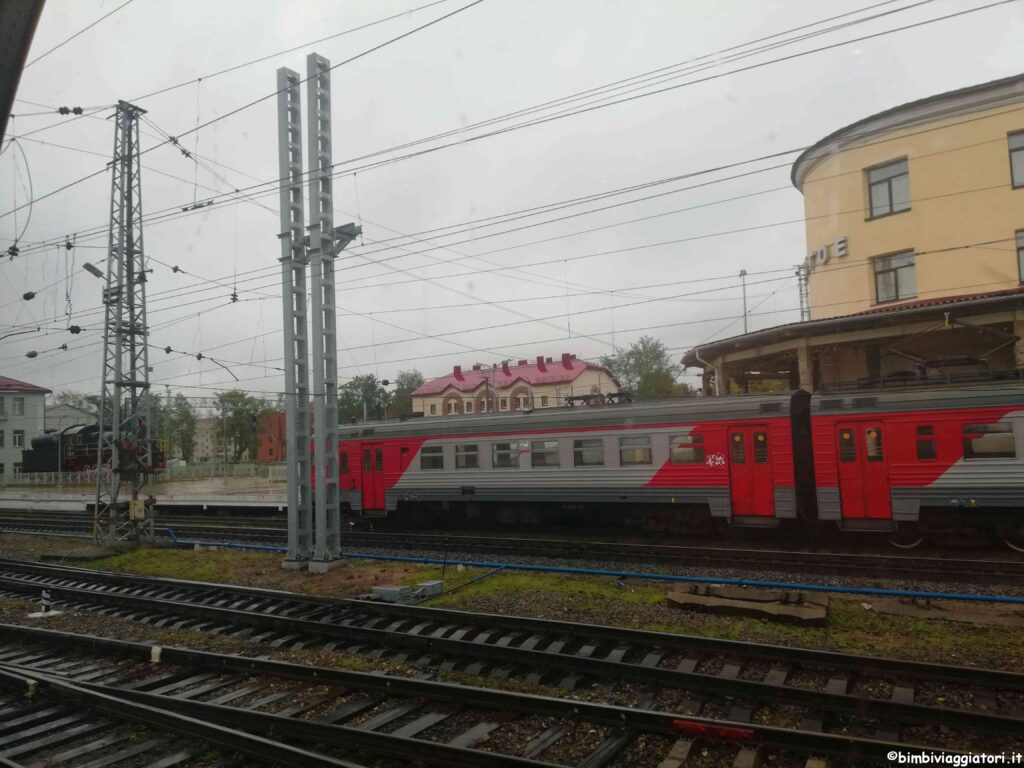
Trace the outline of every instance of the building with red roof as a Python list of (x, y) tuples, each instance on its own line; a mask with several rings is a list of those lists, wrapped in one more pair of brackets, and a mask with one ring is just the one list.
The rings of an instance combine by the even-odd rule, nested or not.
[(533, 362), (521, 359), (514, 363), (510, 359), (491, 366), (475, 364), (466, 370), (456, 364), (450, 374), (429, 380), (412, 393), (414, 410), (428, 416), (479, 413), (564, 406), (571, 397), (615, 395), (619, 390), (619, 382), (607, 368), (578, 358), (572, 354), (564, 353), (557, 359), (538, 355)]

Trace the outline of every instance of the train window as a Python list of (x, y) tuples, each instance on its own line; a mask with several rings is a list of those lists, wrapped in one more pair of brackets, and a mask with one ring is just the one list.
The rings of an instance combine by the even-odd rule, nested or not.
[(966, 424), (963, 428), (964, 459), (993, 459), (1016, 458), (1015, 440), (1012, 423), (1008, 422), (987, 424)]
[(743, 433), (732, 433), (730, 436), (730, 459), (733, 464), (744, 464), (746, 459), (745, 452), (745, 442)]
[(457, 445), (455, 448), (455, 463), (457, 469), (479, 468), (479, 457), (478, 446), (475, 444), (467, 444), (465, 445)]
[(918, 460), (933, 460), (937, 458), (936, 443), (934, 437), (934, 427), (930, 426), (916, 426), (916, 455)]
[(767, 464), (769, 458), (767, 432), (754, 432), (754, 462), (757, 464)]
[(519, 464), (517, 443), (509, 442), (499, 442), (492, 445), (492, 466), (495, 468), (518, 468)]
[(339, 454), (339, 473), (346, 476), (349, 472), (349, 463), (348, 456), (347, 452), (344, 451)]
[(647, 465), (652, 463), (652, 455), (649, 435), (641, 437), (624, 437), (619, 439), (620, 465)]
[(443, 446), (428, 446), (421, 449), (421, 470), (444, 470)]
[(841, 462), (856, 462), (856, 448), (854, 435), (851, 429), (841, 429), (839, 436), (839, 457)]
[(370, 449), (363, 449), (363, 472), (371, 472), (371, 458)]
[(539, 441), (532, 441), (531, 446), (531, 462), (533, 467), (559, 467), (559, 445), (557, 440), (543, 440)]
[(376, 471), (381, 471), (384, 469), (383, 462), (383, 453), (382, 448), (376, 448), (375, 451), (375, 467)]
[(670, 452), (670, 463), (675, 464), (703, 464), (705, 460), (705, 450), (703, 444), (703, 436), (690, 434), (669, 436)]
[(574, 466), (604, 466), (603, 453), (603, 441), (600, 439), (579, 439), (574, 441)]
[(870, 427), (865, 429), (865, 448), (867, 461), (872, 462), (878, 462), (883, 460), (882, 433), (877, 427)]

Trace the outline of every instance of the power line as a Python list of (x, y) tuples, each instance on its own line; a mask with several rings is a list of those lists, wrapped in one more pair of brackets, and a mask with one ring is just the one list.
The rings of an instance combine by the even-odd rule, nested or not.
[[(395, 158), (360, 168), (355, 171), (391, 164), (402, 160), (420, 156), (454, 146), (476, 141), (570, 116), (588, 112), (704, 82), (852, 44), (963, 16), (1007, 4), (1016, 0), (997, 0), (990, 4), (874, 33), (720, 73), (636, 95), (626, 97), (603, 104), (589, 106), (504, 128)], [(475, 0), (468, 5), (358, 54), (331, 67), (333, 70), (461, 12), (483, 1)], [(178, 139), (240, 112), (277, 95), (275, 91), (210, 120), (177, 136)], [(40, 200), (87, 180), (102, 172), (98, 171), (40, 197)], [(353, 162), (370, 157), (366, 155), (344, 163)], [(148, 152), (164, 145), (157, 145), (144, 151)], [(0, 213), (0, 219), (12, 212)]]
[(60, 43), (24, 65), (23, 69), (26, 69), (65, 45), (82, 34), (130, 4), (134, 0), (127, 0), (126, 2), (110, 11), (89, 24)]

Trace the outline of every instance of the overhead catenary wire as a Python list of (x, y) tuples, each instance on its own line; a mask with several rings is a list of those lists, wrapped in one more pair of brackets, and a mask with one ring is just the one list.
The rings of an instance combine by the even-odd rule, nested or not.
[[(996, 0), (988, 4), (861, 36), (720, 73), (626, 97), (620, 99), (522, 123), (406, 155), (370, 167), (376, 167), (458, 145), (477, 141), (532, 126), (574, 115), (582, 114), (689, 86), (818, 53), (839, 47), (888, 35), (994, 8), (1011, 3), (1016, 0)], [(484, 0), (476, 0), (465, 6), (331, 66), (331, 70), (349, 63), (377, 50), (475, 6)], [(275, 96), (278, 92), (274, 92), (229, 111), (179, 135), (178, 139), (236, 114)], [(44, 199), (104, 172), (100, 170), (43, 195), (37, 199)], [(142, 155), (158, 148), (162, 144), (143, 150)], [(0, 213), (0, 218), (9, 215), (12, 211)]]

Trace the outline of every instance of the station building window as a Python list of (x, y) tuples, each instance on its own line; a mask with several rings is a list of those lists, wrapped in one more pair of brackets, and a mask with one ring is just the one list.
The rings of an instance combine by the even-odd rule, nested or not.
[(909, 173), (908, 160), (902, 159), (867, 170), (869, 201), (869, 218), (875, 218), (905, 211), (910, 209)]
[(432, 415), (436, 415), (437, 411), (437, 405), (435, 404), (431, 404), (430, 407), (430, 414)]
[(501, 411), (508, 410), (508, 398), (500, 398), (500, 407)]
[(547, 396), (542, 396), (541, 399), (541, 406), (544, 407), (548, 407), (549, 403), (549, 397)]
[(1012, 184), (1013, 188), (1024, 188), (1024, 132), (1019, 132), (1008, 136), (1008, 140), (1010, 159)]
[(457, 469), (462, 469), (479, 468), (479, 452), (478, 445), (474, 444), (467, 444), (463, 445), (457, 445), (455, 449), (455, 464)]
[(604, 466), (603, 449), (603, 441), (599, 438), (592, 438), (590, 439), (580, 439), (574, 440), (574, 466)]
[(428, 446), (421, 449), (421, 470), (444, 470), (443, 446)]
[(900, 301), (910, 298), (916, 297), (915, 253), (911, 251), (904, 252), (876, 258), (873, 262), (874, 276), (877, 303)]
[(1019, 230), (1015, 233), (1016, 239), (1016, 250), (1018, 262), (1020, 279), (1024, 283), (1024, 230)]
[(25, 434), (24, 430), (14, 430), (13, 432), (12, 447), (17, 448), (24, 448), (24, 438)]
[(557, 440), (542, 440), (540, 441), (532, 441), (531, 446), (531, 463), (533, 467), (560, 467), (559, 454), (559, 445)]
[(620, 464), (624, 466), (631, 465), (648, 465), (652, 463), (652, 456), (650, 436), (643, 436), (641, 437), (623, 437), (619, 439)]
[(472, 413), (473, 411), (473, 402), (469, 400), (467, 400), (465, 404), (465, 413)]
[(1001, 422), (988, 424), (965, 424), (963, 428), (963, 444), (965, 460), (990, 459), (1012, 459), (1016, 457), (1015, 437), (1013, 430), (1013, 424), (1009, 422)]

